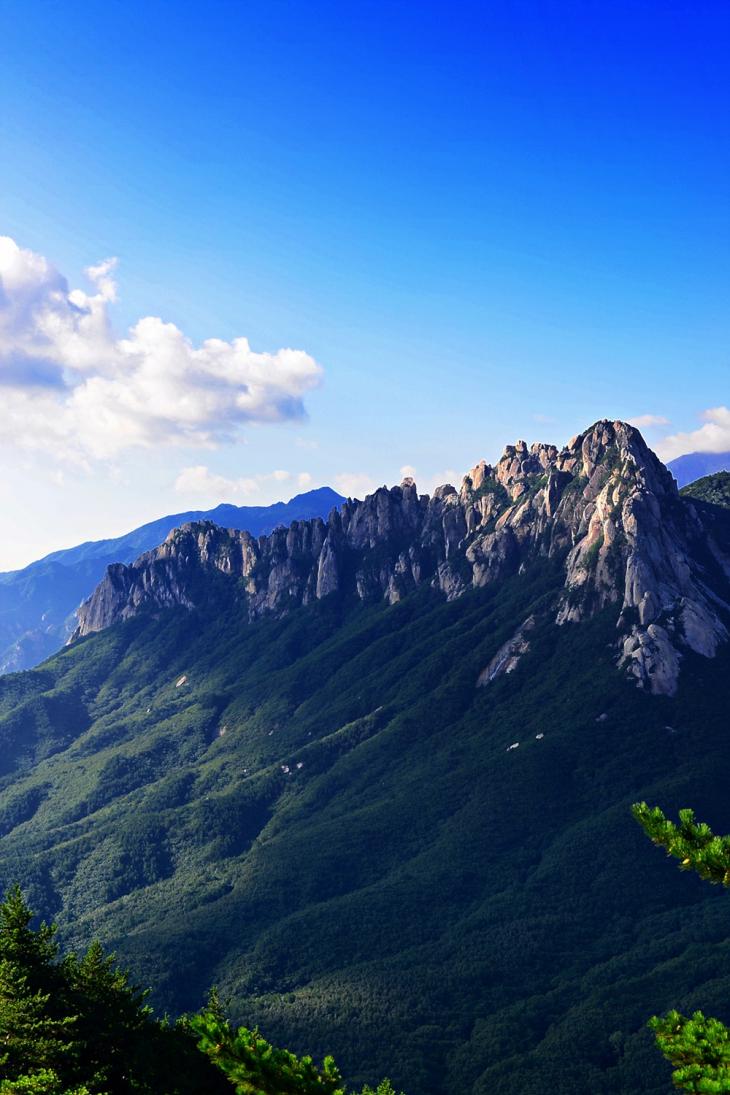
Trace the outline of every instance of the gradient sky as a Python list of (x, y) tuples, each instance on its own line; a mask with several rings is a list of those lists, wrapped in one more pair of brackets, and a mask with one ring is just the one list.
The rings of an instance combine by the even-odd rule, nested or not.
[[(102, 316), (107, 390), (103, 407), (84, 396), (97, 433), (77, 431), (68, 403), (94, 364), (68, 365), (67, 346), (42, 356), (27, 326), (36, 313), (18, 306), (3, 327), (2, 310), (12, 295), (0, 293), (0, 436), (4, 470), (0, 490), (4, 521), (0, 568), (17, 567), (52, 549), (120, 532), (161, 514), (228, 501), (259, 504), (323, 483), (357, 494), (412, 467), (422, 489), (463, 472), (517, 438), (563, 442), (599, 417), (635, 418), (665, 458), (694, 449), (730, 449), (730, 6), (725, 2), (572, 3), (283, 3), (4, 0), (0, 8), (0, 233), (49, 262)], [(112, 376), (128, 328), (149, 315), (174, 324), (191, 344), (246, 337), (255, 353), (301, 349), (308, 380), (286, 378), (239, 419), (222, 395), (205, 419), (181, 428), (159, 389), (143, 388), (160, 417), (114, 422)], [(184, 403), (221, 387), (213, 366), (186, 363)], [(116, 290), (93, 288), (83, 271), (114, 255)], [(160, 345), (150, 343), (145, 368), (154, 372)], [(215, 414), (230, 415), (225, 431), (211, 421)]]

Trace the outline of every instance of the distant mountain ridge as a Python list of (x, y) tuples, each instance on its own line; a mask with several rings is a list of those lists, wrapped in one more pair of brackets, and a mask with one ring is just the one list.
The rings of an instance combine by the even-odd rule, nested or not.
[(730, 471), (730, 452), (718, 453), (705, 453), (697, 452), (683, 455), (668, 462), (667, 466), (674, 476), (680, 488), (684, 487), (700, 478), (722, 471)]
[(211, 576), (217, 573), (241, 580), (241, 611), (251, 619), (286, 612), (336, 593), (355, 595), (359, 600), (395, 603), (420, 586), (434, 586), (452, 600), (470, 589), (506, 579), (538, 558), (564, 558), (564, 592), (553, 610), (557, 624), (581, 622), (615, 603), (620, 607), (616, 644), (617, 661), (650, 692), (671, 694), (676, 690), (681, 660), (688, 650), (711, 658), (728, 634), (723, 612), (730, 610), (730, 559), (689, 502), (681, 500), (674, 479), (646, 445), (638, 430), (628, 424), (601, 420), (560, 450), (547, 444), (509, 446), (495, 467), (480, 462), (463, 480), (460, 491), (448, 484), (420, 497), (411, 478), (389, 490), (383, 486), (362, 502), (348, 501), (328, 518), (295, 523), (258, 541), (245, 532), (227, 532), (208, 522), (193, 522), (174, 531), (165, 542), (130, 565), (114, 564), (79, 613), (79, 637), (134, 616), (142, 609), (180, 605), (191, 609), (210, 596)]
[(340, 505), (345, 499), (329, 487), (322, 487), (269, 506), (240, 506), (221, 504), (212, 509), (191, 511), (170, 515), (145, 524), (120, 537), (88, 542), (52, 553), (20, 570), (0, 574), (0, 674), (31, 667), (63, 645), (75, 627), (74, 611), (101, 579), (107, 566), (113, 563), (127, 563), (161, 543), (174, 527), (197, 520), (211, 520), (224, 527), (235, 529), (245, 529), (255, 536), (272, 532), (278, 525), (287, 525), (292, 521), (327, 516), (331, 509)]

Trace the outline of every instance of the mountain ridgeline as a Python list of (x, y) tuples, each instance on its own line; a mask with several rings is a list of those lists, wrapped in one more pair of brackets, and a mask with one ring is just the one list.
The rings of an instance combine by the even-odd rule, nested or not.
[(730, 468), (730, 452), (711, 453), (693, 452), (676, 458), (668, 462), (667, 466), (677, 481), (679, 487), (683, 488), (702, 478), (721, 472), (727, 472)]
[(171, 530), (186, 522), (206, 519), (231, 528), (246, 529), (256, 535), (268, 532), (293, 520), (325, 515), (345, 499), (325, 486), (296, 496), (286, 503), (279, 502), (269, 506), (238, 506), (223, 504), (209, 510), (188, 511), (157, 519), (116, 538), (84, 543), (75, 547), (54, 552), (20, 570), (0, 574), (0, 674), (29, 668), (43, 660), (64, 644), (76, 626), (75, 611), (82, 600), (89, 596), (111, 563), (133, 561), (141, 553), (158, 545)]
[(676, 690), (681, 660), (686, 649), (711, 658), (728, 635), (724, 617), (730, 598), (730, 556), (693, 507), (679, 497), (675, 481), (632, 426), (603, 420), (561, 449), (545, 444), (509, 446), (496, 466), (480, 463), (465, 477), (459, 491), (447, 484), (430, 496), (419, 495), (412, 479), (332, 511), (326, 523), (318, 517), (258, 538), (201, 521), (174, 530), (163, 544), (129, 565), (112, 565), (93, 595), (80, 609), (76, 638), (97, 631), (146, 609), (177, 605), (192, 608), (211, 595), (205, 575), (220, 574), (232, 581), (225, 594), (238, 596), (243, 614), (252, 620), (269, 613), (280, 614), (335, 593), (394, 604), (422, 585), (435, 587), (452, 600), (469, 589), (503, 581), (539, 558), (560, 559), (564, 573), (563, 590), (552, 609), (557, 623), (579, 622), (614, 604), (620, 606), (616, 644), (618, 663), (651, 692), (671, 694)]
[(409, 1095), (667, 1095), (672, 1080), (646, 1026), (649, 1016), (675, 1007), (730, 1019), (730, 934), (727, 897), (667, 868), (630, 817), (632, 802), (659, 802), (668, 813), (693, 804), (715, 831), (730, 831), (728, 702), (730, 509), (720, 481), (684, 495), (631, 426), (601, 421), (565, 447), (514, 445), (494, 467), (479, 463), (461, 484), (421, 497), (411, 482), (259, 537), (201, 522), (188, 523), (130, 565), (112, 565), (80, 613), (78, 638), (34, 670), (0, 677), (0, 887), (19, 882), (32, 908), (57, 923), (61, 947), (79, 951), (97, 936), (153, 995), (153, 1004), (172, 1015), (199, 1008), (215, 984), (235, 1021), (298, 1053), (333, 1054), (353, 1085), (389, 1077)]

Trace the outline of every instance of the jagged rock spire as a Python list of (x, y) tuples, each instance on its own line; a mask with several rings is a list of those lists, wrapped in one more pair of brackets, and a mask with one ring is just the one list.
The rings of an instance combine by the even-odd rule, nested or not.
[(564, 569), (564, 588), (556, 595), (555, 620), (560, 625), (574, 624), (610, 606), (617, 607), (617, 659), (641, 686), (659, 694), (675, 691), (683, 652), (688, 649), (710, 658), (726, 638), (730, 567), (691, 505), (679, 497), (673, 477), (649, 449), (637, 429), (625, 423), (602, 420), (559, 449), (550, 444), (509, 445), (495, 467), (481, 461), (464, 477), (459, 492), (449, 484), (420, 497), (412, 478), (393, 488), (381, 487), (363, 501), (348, 501), (323, 520), (298, 522), (257, 539), (244, 532), (224, 530), (208, 522), (185, 525), (130, 566), (114, 565), (80, 611), (76, 638), (133, 615), (146, 606), (200, 606), (208, 594), (200, 577), (214, 572), (239, 578), (242, 610), (252, 619), (337, 593), (352, 592), (363, 600), (385, 598), (392, 604), (425, 583), (438, 588), (451, 599), (468, 589), (504, 579), (540, 556), (561, 558)]

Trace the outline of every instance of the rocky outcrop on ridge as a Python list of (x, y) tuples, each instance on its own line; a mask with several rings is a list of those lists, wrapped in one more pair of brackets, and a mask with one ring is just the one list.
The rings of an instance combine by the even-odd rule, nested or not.
[(523, 655), (529, 651), (530, 645), (528, 634), (536, 625), (536, 619), (532, 615), (523, 622), (512, 637), (500, 647), (498, 651), (479, 675), (477, 681), (477, 687), (485, 686), (504, 674), (508, 674), (514, 671)]
[(79, 609), (76, 637), (100, 630), (145, 608), (203, 605), (210, 591), (205, 577), (216, 573), (233, 579), (242, 610), (252, 619), (268, 613), (280, 614), (332, 594), (353, 594), (363, 600), (385, 599), (392, 604), (422, 585), (436, 587), (450, 600), (473, 588), (506, 578), (540, 557), (560, 559), (565, 579), (555, 605), (555, 621), (563, 625), (574, 624), (613, 604), (617, 613), (617, 659), (641, 686), (660, 694), (675, 691), (682, 656), (687, 649), (710, 658), (726, 638), (730, 595), (730, 564), (690, 502), (679, 497), (674, 479), (631, 425), (601, 420), (561, 449), (545, 444), (508, 446), (495, 467), (481, 462), (465, 476), (459, 490), (447, 484), (431, 495), (419, 495), (411, 478), (390, 489), (382, 487), (363, 501), (349, 500), (324, 520), (299, 521), (260, 538), (205, 522), (193, 523), (173, 531), (162, 545), (128, 565), (113, 565), (90, 599)]

